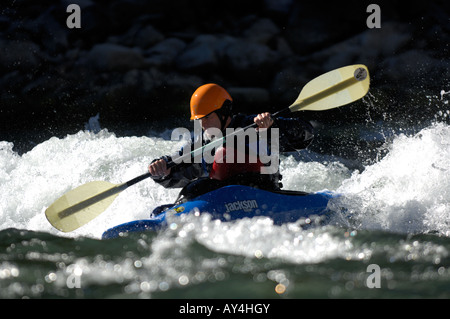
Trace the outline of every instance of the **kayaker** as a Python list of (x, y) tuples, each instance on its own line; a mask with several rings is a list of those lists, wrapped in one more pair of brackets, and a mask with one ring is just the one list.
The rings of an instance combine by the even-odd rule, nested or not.
[[(282, 187), (280, 174), (277, 162), (276, 171), (262, 174), (261, 169), (264, 165), (259, 158), (258, 153), (252, 152), (252, 146), (245, 144), (244, 162), (237, 163), (236, 158), (239, 154), (239, 150), (227, 148), (227, 142), (223, 147), (218, 149), (214, 156), (214, 163), (208, 163), (204, 160), (200, 163), (181, 163), (171, 168), (167, 169), (167, 163), (173, 160), (171, 156), (164, 156), (153, 161), (149, 166), (148, 170), (152, 174), (154, 181), (168, 188), (184, 188), (180, 194), (186, 197), (194, 197), (211, 190), (227, 185), (240, 184), (268, 190), (277, 190)], [(266, 129), (270, 136), (270, 128), (278, 128), (279, 138), (278, 148), (280, 152), (293, 151), (306, 148), (311, 142), (313, 138), (313, 128), (309, 122), (296, 118), (271, 118), (270, 113), (266, 112), (255, 115), (244, 115), (236, 112), (233, 108), (233, 99), (227, 91), (219, 85), (210, 83), (200, 86), (193, 94), (190, 102), (191, 120), (200, 121), (203, 131), (207, 133), (211, 129), (220, 129), (226, 136), (226, 129), (245, 127), (255, 122), (258, 130)], [(227, 161), (226, 152), (234, 152), (234, 160)], [(268, 154), (271, 150), (271, 144), (266, 142)], [(192, 150), (195, 144), (193, 140), (190, 145)], [(207, 140), (201, 143), (206, 144)]]

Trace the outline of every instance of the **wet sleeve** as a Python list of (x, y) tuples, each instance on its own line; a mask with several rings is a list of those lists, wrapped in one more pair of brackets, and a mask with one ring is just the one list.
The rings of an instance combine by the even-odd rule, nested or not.
[(273, 128), (279, 128), (279, 133), (280, 139), (279, 144), (280, 148), (280, 152), (288, 152), (303, 149), (307, 147), (312, 141), (314, 137), (314, 131), (312, 125), (307, 121), (305, 121), (299, 118), (285, 118), (281, 117), (274, 120)]
[[(171, 173), (163, 178), (154, 178), (155, 182), (167, 188), (181, 188), (185, 186), (194, 180), (200, 177), (207, 176), (207, 171), (205, 165), (202, 163), (181, 163), (171, 168)], [(172, 156), (164, 156), (153, 161), (163, 159), (167, 162), (172, 162)]]

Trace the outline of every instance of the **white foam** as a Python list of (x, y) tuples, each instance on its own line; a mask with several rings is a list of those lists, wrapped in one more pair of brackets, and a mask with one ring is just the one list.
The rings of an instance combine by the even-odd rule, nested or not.
[(366, 168), (362, 173), (354, 172), (351, 178), (343, 182), (337, 191), (345, 195), (336, 205), (346, 208), (352, 217), (353, 226), (369, 229), (379, 229), (405, 233), (438, 232), (445, 235), (450, 236), (450, 128), (447, 124), (437, 123), (412, 136), (401, 135), (396, 137), (388, 147), (389, 151), (388, 155), (380, 161)]
[[(97, 133), (86, 131), (60, 138), (52, 137), (21, 156), (13, 151), (13, 143), (1, 142), (0, 147), (0, 218), (1, 230), (10, 227), (62, 234), (51, 227), (45, 218), (45, 209), (55, 200), (68, 191), (89, 181), (102, 180), (114, 183), (122, 183), (146, 172), (147, 166), (153, 159), (163, 155), (173, 153), (183, 142), (166, 140), (160, 137), (118, 137), (106, 130), (102, 130)], [(147, 218), (152, 209), (160, 204), (171, 203), (176, 199), (179, 189), (165, 189), (148, 179), (131, 187), (120, 194), (110, 207), (94, 221), (65, 236), (87, 236), (100, 237), (103, 231), (115, 225), (137, 219)], [(300, 163), (290, 157), (284, 158), (281, 166), (286, 189), (309, 190), (318, 190), (329, 187), (328, 181), (333, 178), (336, 187), (346, 175), (338, 175), (345, 169), (339, 164)]]
[[(173, 142), (165, 141), (160, 138), (136, 137), (117, 137), (105, 129), (96, 134), (82, 131), (61, 139), (54, 137), (38, 145), (27, 153), (20, 156), (13, 152), (11, 143), (2, 142), (0, 149), (0, 158), (2, 162), (0, 174), (0, 222), (2, 230), (9, 227), (32, 230), (45, 231), (61, 234), (52, 228), (44, 217), (45, 209), (55, 200), (66, 192), (82, 184), (96, 180), (103, 180), (115, 183), (122, 183), (146, 172), (147, 166), (156, 155), (170, 151)], [(77, 236), (82, 235), (99, 237), (104, 230), (119, 223), (148, 217), (150, 209), (161, 203), (173, 200), (176, 190), (168, 191), (155, 184), (150, 179), (125, 190), (105, 212), (93, 222), (68, 235)]]
[[(171, 141), (160, 137), (117, 137), (105, 129), (97, 133), (83, 131), (61, 138), (52, 137), (21, 156), (14, 152), (12, 143), (0, 141), (0, 229), (12, 227), (22, 229), (44, 231), (66, 236), (90, 236), (99, 238), (104, 230), (115, 225), (137, 219), (147, 218), (152, 209), (161, 204), (174, 202), (180, 189), (165, 189), (149, 179), (137, 184), (122, 192), (110, 207), (94, 221), (69, 234), (63, 234), (52, 228), (45, 218), (45, 209), (55, 200), (66, 192), (82, 184), (95, 180), (102, 180), (114, 183), (122, 183), (146, 172), (147, 166), (154, 158), (171, 153), (180, 146), (180, 142)], [(393, 139), (387, 156), (375, 164), (367, 167), (363, 172), (351, 172), (339, 162), (325, 161), (301, 162), (291, 156), (282, 157), (281, 170), (285, 189), (316, 191), (324, 189), (336, 190), (346, 195), (336, 202), (337, 208), (345, 207), (352, 217), (351, 226), (364, 229), (379, 229), (402, 232), (419, 232), (436, 231), (450, 236), (450, 197), (448, 191), (450, 187), (450, 126), (443, 124), (435, 124), (412, 136), (400, 135)]]

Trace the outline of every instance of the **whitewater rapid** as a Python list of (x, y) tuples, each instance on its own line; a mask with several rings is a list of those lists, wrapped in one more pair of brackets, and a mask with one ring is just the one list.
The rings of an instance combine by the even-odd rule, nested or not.
[[(118, 137), (104, 128), (97, 133), (83, 131), (61, 138), (52, 137), (21, 156), (13, 151), (13, 143), (5, 141), (0, 142), (0, 229), (13, 228), (47, 232), (61, 236), (77, 237), (82, 236), (100, 238), (103, 231), (115, 225), (133, 220), (148, 218), (152, 209), (161, 204), (172, 203), (176, 198), (180, 189), (165, 189), (148, 179), (125, 190), (106, 211), (93, 221), (70, 234), (63, 234), (53, 228), (47, 221), (44, 214), (46, 208), (55, 200), (66, 192), (89, 181), (102, 180), (114, 183), (122, 183), (146, 172), (147, 166), (154, 158), (171, 153), (183, 143), (167, 139), (164, 134), (158, 136)], [(437, 232), (446, 236), (450, 236), (450, 174), (450, 126), (437, 122), (413, 135), (398, 134), (386, 143), (387, 155), (376, 163), (367, 166), (362, 172), (349, 169), (338, 160), (334, 160), (315, 154), (313, 161), (304, 161), (292, 155), (282, 157), (280, 169), (283, 176), (284, 189), (311, 191), (329, 190), (344, 194), (339, 200), (332, 202), (330, 207), (337, 212), (336, 222), (353, 229), (376, 229), (404, 233)], [(260, 233), (272, 232), (272, 238), (284, 238), (287, 229), (282, 230), (264, 220), (253, 223)], [(242, 227), (250, 220), (237, 222), (237, 226), (228, 226), (219, 233), (224, 242), (243, 235), (229, 227)], [(208, 243), (207, 231), (196, 235)], [(211, 220), (209, 227), (216, 227)]]
[(340, 200), (335, 202), (336, 207), (340, 205), (344, 206), (352, 220), (350, 224), (354, 227), (365, 229), (376, 229), (402, 233), (438, 233), (446, 236), (450, 236), (450, 128), (447, 124), (436, 123), (411, 136), (401, 134), (397, 136), (387, 145), (388, 153), (382, 160), (365, 168), (362, 173), (354, 172), (351, 177), (343, 181), (336, 191), (345, 194)]

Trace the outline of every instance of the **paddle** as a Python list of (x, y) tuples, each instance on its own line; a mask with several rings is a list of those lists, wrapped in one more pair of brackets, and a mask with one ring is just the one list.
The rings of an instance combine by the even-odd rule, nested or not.
[[(365, 65), (351, 65), (328, 72), (312, 80), (305, 85), (295, 102), (287, 108), (272, 114), (273, 119), (281, 114), (306, 110), (319, 111), (335, 108), (355, 101), (365, 96), (368, 91), (370, 83), (369, 73)], [(77, 229), (92, 220), (106, 210), (121, 192), (131, 186), (151, 176), (149, 172), (122, 184), (117, 184), (101, 181), (94, 181), (80, 186), (68, 192), (55, 201), (45, 212), (46, 217), (52, 226), (63, 232), (69, 232)], [(194, 156), (204, 151), (206, 146), (211, 149), (223, 143), (225, 139), (238, 132), (235, 132), (184, 155), (178, 158), (176, 162), (180, 163), (189, 156)], [(176, 163), (170, 162), (167, 167), (174, 167)], [(253, 124), (243, 129), (257, 125)]]

